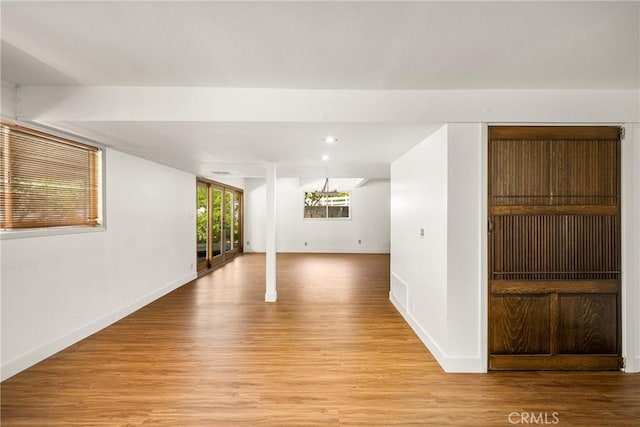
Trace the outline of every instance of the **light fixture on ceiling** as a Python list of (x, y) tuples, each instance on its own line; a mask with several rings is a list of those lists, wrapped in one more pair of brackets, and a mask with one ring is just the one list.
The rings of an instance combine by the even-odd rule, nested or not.
[(328, 144), (333, 144), (338, 142), (338, 140), (336, 137), (332, 136), (327, 136), (323, 138), (323, 141)]
[(325, 178), (324, 184), (321, 190), (315, 192), (315, 194), (331, 196), (335, 195), (340, 194), (337, 190), (337, 189), (330, 190), (329, 183), (329, 178)]
[(222, 171), (216, 170), (218, 171), (210, 171), (215, 175), (231, 175), (231, 172), (229, 171)]
[(328, 161), (330, 158), (330, 156), (326, 154), (325, 154), (321, 156), (321, 160), (326, 161)]

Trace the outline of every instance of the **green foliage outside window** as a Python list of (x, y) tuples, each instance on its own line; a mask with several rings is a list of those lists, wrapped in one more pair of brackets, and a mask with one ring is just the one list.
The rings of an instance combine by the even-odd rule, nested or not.
[[(197, 237), (198, 243), (207, 243), (208, 206), (207, 202), (208, 198), (207, 196), (208, 190), (206, 187), (198, 187), (197, 192)], [(212, 232), (212, 237), (214, 242), (219, 242), (221, 238), (221, 225), (222, 211), (221, 207), (222, 203), (222, 195), (221, 191), (215, 190), (212, 191), (213, 199), (213, 216), (211, 224)]]
[(350, 193), (346, 192), (339, 193), (337, 192), (329, 194), (321, 192), (305, 192), (304, 199), (304, 218), (350, 218)]
[(198, 243), (206, 243), (207, 239), (207, 215), (208, 217), (207, 208), (207, 187), (197, 187), (197, 239)]

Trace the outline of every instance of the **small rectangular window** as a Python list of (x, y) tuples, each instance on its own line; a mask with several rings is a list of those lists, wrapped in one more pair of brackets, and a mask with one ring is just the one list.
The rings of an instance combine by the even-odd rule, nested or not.
[(341, 193), (337, 192), (305, 192), (304, 199), (304, 218), (311, 219), (335, 219), (337, 218), (346, 219), (350, 218), (350, 193), (346, 192)]
[(0, 123), (1, 137), (0, 164), (0, 228), (5, 230), (69, 226), (95, 226), (100, 224), (100, 167), (101, 149), (15, 125)]

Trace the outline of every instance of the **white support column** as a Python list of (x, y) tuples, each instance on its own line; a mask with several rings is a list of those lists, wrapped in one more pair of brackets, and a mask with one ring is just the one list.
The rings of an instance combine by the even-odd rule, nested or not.
[(265, 302), (274, 302), (277, 300), (276, 279), (276, 184), (277, 172), (275, 163), (268, 163), (266, 167), (266, 285)]

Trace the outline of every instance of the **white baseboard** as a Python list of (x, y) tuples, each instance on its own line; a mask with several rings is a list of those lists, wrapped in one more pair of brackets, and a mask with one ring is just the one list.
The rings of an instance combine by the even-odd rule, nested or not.
[[(340, 251), (332, 250), (278, 250), (276, 254), (284, 254), (288, 253), (303, 254), (307, 253), (310, 254), (388, 254), (390, 253), (388, 249), (373, 249), (369, 250), (338, 250)], [(245, 249), (243, 253), (257, 253), (264, 254), (266, 251), (250, 250)]]
[(446, 366), (445, 371), (452, 373), (487, 373), (488, 369), (487, 368), (486, 361), (479, 357), (464, 357), (448, 356), (446, 359)]
[(394, 306), (405, 320), (409, 324), (416, 334), (436, 360), (445, 371), (446, 362), (446, 358), (442, 349), (437, 343), (415, 320), (402, 306), (402, 305), (390, 292), (390, 300)]
[(433, 356), (445, 372), (450, 373), (483, 373), (487, 372), (487, 368), (480, 357), (452, 357), (447, 355), (440, 345), (433, 339), (403, 307), (401, 303), (398, 301), (390, 291), (389, 297), (391, 302), (397, 310), (414, 331), (418, 337)]
[(289, 251), (278, 251), (284, 253), (304, 253), (321, 254), (325, 253), (330, 254), (388, 254), (390, 253), (389, 249), (365, 249), (367, 250), (359, 249), (354, 249), (328, 250), (314, 249), (312, 250), (305, 250), (295, 251), (297, 250)]
[(640, 356), (636, 356), (633, 360), (633, 363), (634, 364), (630, 365), (627, 360), (626, 366), (624, 370), (624, 372), (629, 373), (640, 373)]
[(65, 335), (31, 351), (17, 358), (2, 364), (1, 369), (1, 382), (43, 360), (116, 322), (165, 295), (197, 278), (197, 273), (193, 272), (176, 280), (163, 288), (154, 291), (126, 306), (114, 312), (87, 324)]

